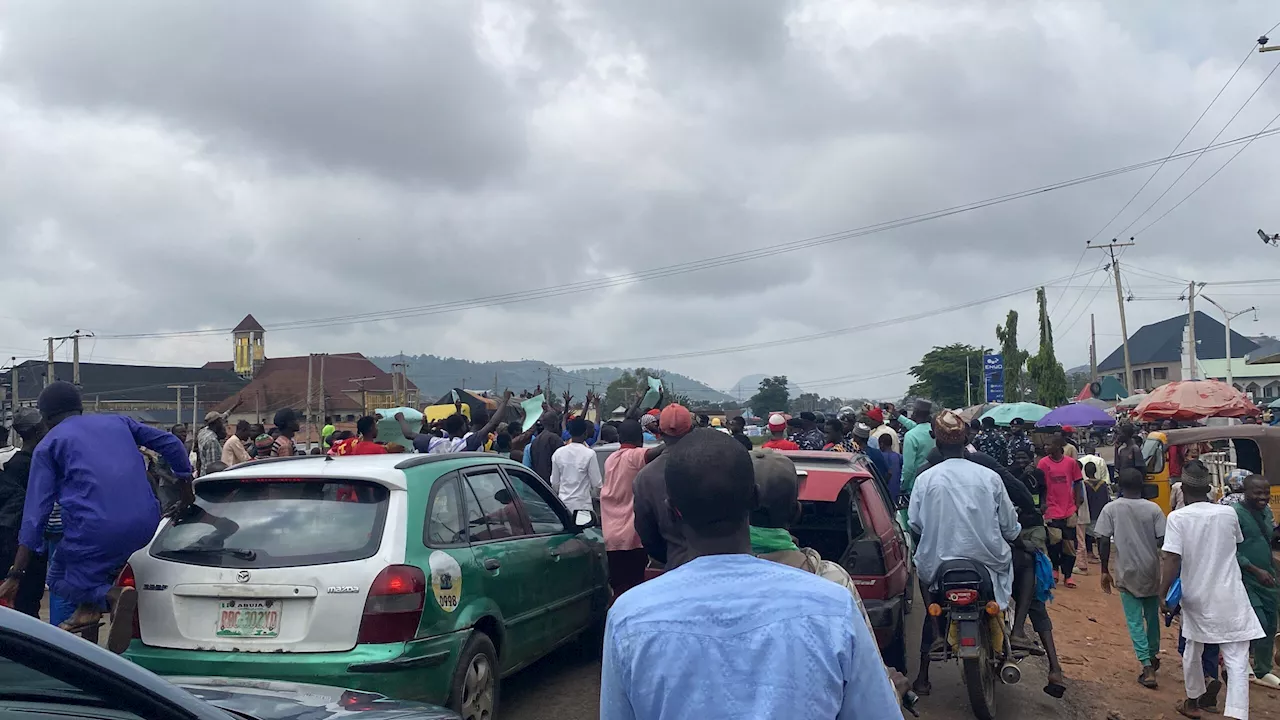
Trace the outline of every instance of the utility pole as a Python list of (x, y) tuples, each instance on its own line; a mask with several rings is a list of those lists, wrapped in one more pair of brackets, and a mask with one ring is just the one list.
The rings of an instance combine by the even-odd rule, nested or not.
[(169, 389), (176, 389), (175, 420), (175, 424), (181, 424), (182, 422), (181, 410), (182, 390), (186, 389), (190, 386), (184, 385), (167, 385)]
[(966, 383), (965, 387), (966, 403), (966, 407), (972, 407), (971, 386), (970, 363), (970, 358), (967, 352), (965, 356), (966, 364)]
[[(325, 416), (325, 391), (324, 368), (326, 353), (320, 354), (320, 371), (319, 394), (319, 408), (318, 417), (322, 423)], [(323, 443), (324, 438), (322, 436), (319, 440)]]
[(47, 365), (46, 376), (44, 385), (47, 387), (54, 382), (55, 368), (53, 337), (46, 338), (47, 346)]
[(1096, 331), (1095, 316), (1091, 312), (1090, 368), (1091, 381), (1097, 381), (1098, 377), (1096, 343)]
[(1197, 289), (1196, 284), (1193, 280), (1189, 287), (1188, 300), (1189, 304), (1188, 325), (1188, 334), (1190, 366), (1189, 369), (1190, 380), (1197, 380), (1197, 344), (1195, 332), (1195, 297)]
[(308, 423), (307, 438), (308, 442), (311, 442), (312, 422), (312, 407), (313, 375), (313, 364), (314, 354), (309, 354), (308, 359), (308, 384), (306, 394), (306, 422)]
[(79, 342), (81, 338), (90, 338), (94, 337), (93, 333), (82, 333), (78, 328), (69, 338), (73, 343), (73, 378), (72, 382), (77, 386), (81, 386), (80, 363), (80, 347)]
[(369, 415), (372, 411), (368, 408), (367, 397), (367, 392), (365, 383), (377, 379), (373, 377), (364, 377), (362, 378), (353, 378), (348, 381), (355, 383), (361, 395), (361, 401), (362, 415)]
[(192, 422), (191, 427), (193, 431), (198, 427), (198, 384), (194, 384), (192, 387), (193, 391), (192, 416)]
[(1119, 243), (1113, 238), (1111, 242), (1104, 246), (1086, 246), (1095, 249), (1106, 249), (1110, 255), (1115, 285), (1122, 335), (1122, 344), (1125, 370), (1123, 382), (1126, 392), (1133, 393), (1135, 389), (1133, 380), (1123, 294), (1121, 282), (1120, 266), (1115, 253), (1116, 248), (1131, 247), (1135, 245), (1132, 239), (1126, 243)]
[(19, 401), (19, 388), (18, 365), (16, 356), (11, 357), (11, 409), (16, 413)]

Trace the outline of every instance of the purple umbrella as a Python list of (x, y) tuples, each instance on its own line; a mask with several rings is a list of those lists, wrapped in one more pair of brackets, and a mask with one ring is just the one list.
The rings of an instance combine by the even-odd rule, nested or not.
[(1117, 423), (1112, 416), (1102, 409), (1081, 403), (1075, 403), (1056, 408), (1035, 423), (1037, 427), (1055, 427), (1068, 426), (1077, 427), (1100, 426), (1112, 426)]

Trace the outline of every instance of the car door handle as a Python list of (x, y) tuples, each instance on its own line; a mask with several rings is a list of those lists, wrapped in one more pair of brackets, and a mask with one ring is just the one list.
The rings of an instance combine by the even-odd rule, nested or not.
[(551, 557), (557, 560), (560, 558), (561, 553), (558, 548), (549, 548), (548, 553)]
[(487, 570), (491, 571), (495, 571), (499, 569), (501, 564), (500, 561), (494, 558), (489, 558), (484, 560), (483, 567)]

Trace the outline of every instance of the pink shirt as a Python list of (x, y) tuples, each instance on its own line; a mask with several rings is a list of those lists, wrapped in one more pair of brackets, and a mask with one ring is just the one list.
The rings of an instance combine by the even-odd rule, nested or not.
[(607, 551), (633, 550), (643, 546), (634, 526), (634, 495), (633, 486), (636, 476), (645, 465), (646, 448), (641, 447), (623, 447), (609, 456), (605, 463), (605, 475), (600, 497), (602, 529)]
[(1046, 496), (1045, 520), (1060, 520), (1072, 516), (1077, 510), (1075, 499), (1075, 482), (1082, 480), (1082, 471), (1075, 459), (1064, 455), (1061, 460), (1055, 462), (1049, 457), (1043, 457), (1036, 466), (1045, 474)]

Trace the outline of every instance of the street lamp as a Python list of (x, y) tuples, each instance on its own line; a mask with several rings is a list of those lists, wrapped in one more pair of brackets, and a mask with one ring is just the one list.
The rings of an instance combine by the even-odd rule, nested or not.
[(1280, 245), (1280, 234), (1273, 235), (1269, 235), (1260, 228), (1257, 232), (1264, 243), (1274, 246)]
[(1227, 311), (1221, 304), (1202, 294), (1199, 296), (1214, 306), (1223, 313), (1225, 320), (1225, 351), (1227, 363), (1226, 366), (1226, 384), (1233, 385), (1231, 342), (1231, 329), (1230, 325), (1232, 319), (1246, 313), (1253, 312), (1255, 323), (1257, 320), (1256, 307), (1251, 307), (1234, 313)]

